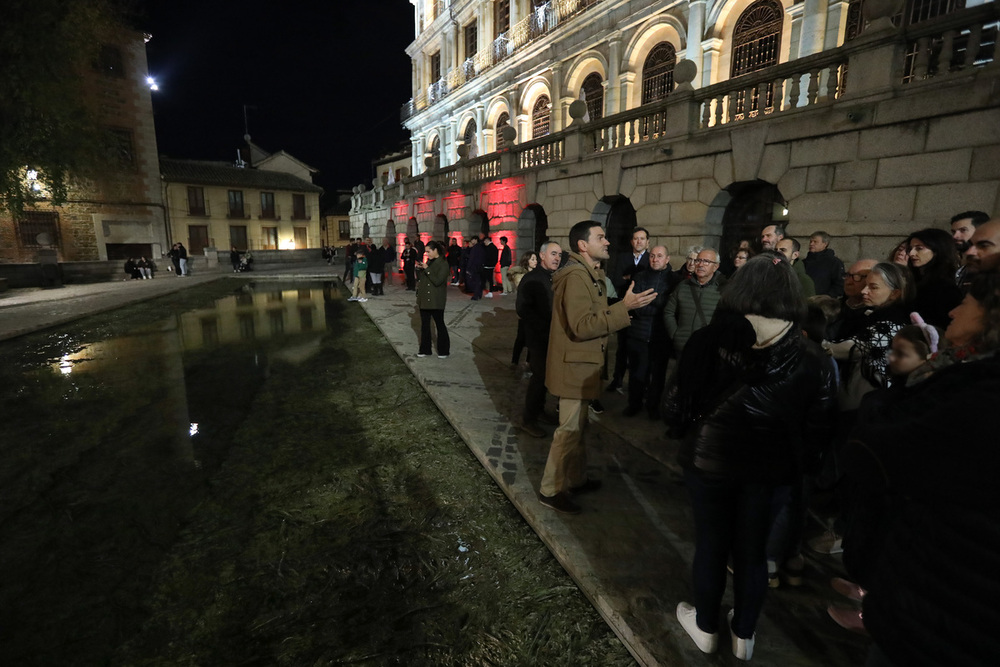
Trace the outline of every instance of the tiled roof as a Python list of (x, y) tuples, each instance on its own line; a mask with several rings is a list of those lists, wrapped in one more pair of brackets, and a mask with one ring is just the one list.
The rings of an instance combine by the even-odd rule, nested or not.
[(168, 182), (215, 186), (234, 187), (263, 190), (279, 190), (301, 192), (323, 193), (322, 188), (310, 182), (286, 173), (248, 168), (239, 168), (223, 162), (217, 162), (160, 158), (160, 169), (163, 179)]

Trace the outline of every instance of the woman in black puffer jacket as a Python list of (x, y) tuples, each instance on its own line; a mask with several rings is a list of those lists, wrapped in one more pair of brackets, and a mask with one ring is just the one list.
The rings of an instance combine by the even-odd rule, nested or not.
[(771, 522), (771, 504), (774, 487), (790, 483), (815, 459), (830, 436), (836, 409), (836, 388), (831, 365), (806, 348), (799, 324), (805, 308), (794, 272), (786, 262), (770, 253), (750, 259), (725, 287), (712, 324), (692, 335), (679, 362), (678, 381), (664, 405), (673, 432), (683, 438), (679, 458), (692, 499), (697, 536), (693, 571), (695, 604), (679, 603), (677, 619), (703, 652), (712, 652), (717, 647), (720, 605), (726, 586), (726, 563), (732, 557), (735, 608), (728, 615), (734, 656), (749, 661), (753, 651), (754, 631), (767, 588), (766, 544)]

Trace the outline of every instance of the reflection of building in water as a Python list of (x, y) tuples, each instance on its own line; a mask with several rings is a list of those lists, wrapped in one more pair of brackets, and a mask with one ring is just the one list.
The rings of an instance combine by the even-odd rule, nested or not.
[(325, 331), (327, 327), (324, 315), (324, 290), (318, 285), (299, 289), (264, 289), (250, 290), (216, 301), (213, 307), (187, 312), (180, 316), (180, 329), (184, 350), (226, 343), (264, 339), (285, 335)]

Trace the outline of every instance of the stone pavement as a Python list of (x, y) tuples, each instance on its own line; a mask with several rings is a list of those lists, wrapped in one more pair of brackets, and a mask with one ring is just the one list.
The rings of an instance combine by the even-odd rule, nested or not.
[[(563, 515), (539, 505), (536, 494), (549, 445), (549, 438), (536, 439), (521, 433), (517, 425), (526, 384), (522, 371), (509, 363), (517, 323), (513, 296), (473, 301), (451, 286), (445, 316), (453, 344), (450, 359), (416, 358), (420, 322), (414, 295), (400, 287), (401, 276), (395, 276), (396, 283), (386, 287), (386, 295), (347, 307), (363, 307), (465, 442), (636, 658), (643, 665), (738, 665), (723, 636), (717, 655), (702, 655), (673, 618), (677, 601), (692, 599), (690, 569), (693, 552), (693, 527), (690, 504), (674, 460), (677, 445), (664, 437), (664, 427), (643, 417), (622, 418), (626, 397), (610, 392), (602, 396), (607, 412), (592, 416), (587, 436), (590, 475), (604, 481), (601, 491), (578, 498), (584, 512), (576, 516)], [(770, 591), (759, 623), (753, 665), (861, 665), (868, 641), (841, 629), (826, 616), (829, 602), (844, 603), (828, 586), (829, 578), (840, 572), (837, 558), (807, 556), (806, 585)], [(221, 272), (181, 278), (169, 275), (149, 281), (128, 281), (69, 286), (48, 290), (11, 290), (0, 295), (0, 341), (230, 275)], [(334, 279), (343, 266), (309, 265), (264, 267), (244, 277), (256, 279)]]

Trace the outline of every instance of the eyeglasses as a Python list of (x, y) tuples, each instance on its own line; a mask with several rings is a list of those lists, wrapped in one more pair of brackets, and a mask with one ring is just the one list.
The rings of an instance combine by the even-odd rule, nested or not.
[(713, 261), (705, 259), (695, 259), (691, 260), (694, 264), (701, 265), (708, 265), (717, 264), (718, 262)]
[(855, 282), (861, 282), (865, 280), (868, 276), (868, 272), (863, 272), (861, 273), (845, 273), (845, 278), (849, 278)]

